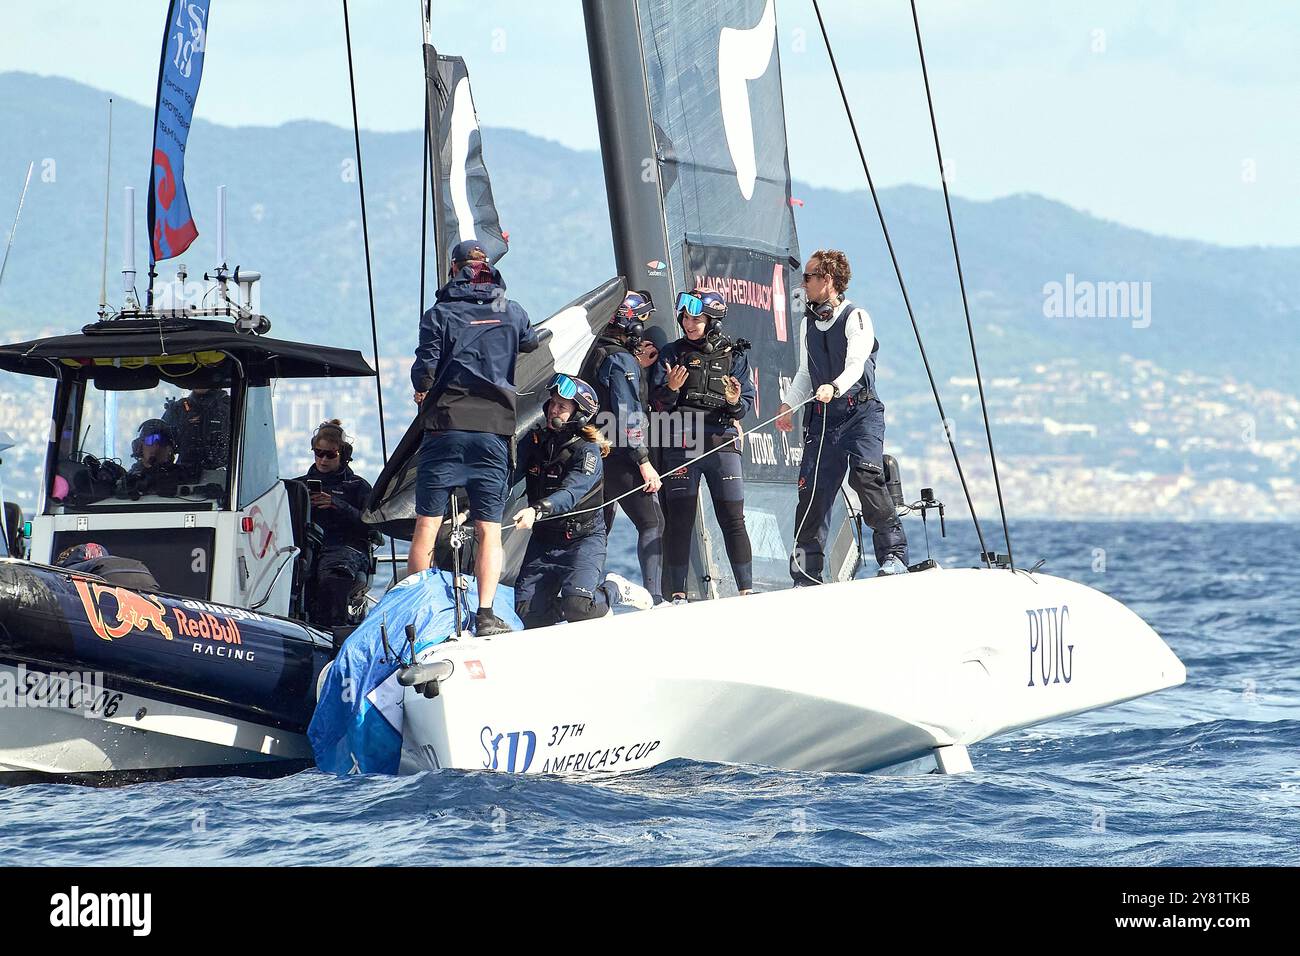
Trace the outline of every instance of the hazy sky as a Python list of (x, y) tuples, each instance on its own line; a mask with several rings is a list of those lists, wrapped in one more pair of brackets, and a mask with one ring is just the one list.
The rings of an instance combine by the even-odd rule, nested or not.
[[(919, 8), (953, 192), (976, 199), (1033, 191), (1106, 218), (1155, 232), (1236, 245), (1300, 243), (1300, 3), (1175, 0), (920, 0)], [(595, 149), (597, 136), (579, 0), (435, 0), (434, 39), (440, 50), (467, 57), (482, 124), (520, 128), (578, 148)], [(330, 0), (212, 0), (209, 49), (198, 107), (200, 116), (225, 124), (273, 124), (306, 117), (351, 126), (341, 3)], [(907, 0), (827, 0), (822, 4), (878, 184), (938, 184)], [(0, 68), (67, 77), (152, 104), (166, 0), (61, 0), (54, 4), (0, 0)], [(858, 189), (864, 184), (809, 0), (781, 0), (778, 9), (792, 171), (796, 179), (835, 188)], [(422, 124), (419, 0), (353, 0), (350, 6), (362, 125), (381, 130), (415, 129)]]

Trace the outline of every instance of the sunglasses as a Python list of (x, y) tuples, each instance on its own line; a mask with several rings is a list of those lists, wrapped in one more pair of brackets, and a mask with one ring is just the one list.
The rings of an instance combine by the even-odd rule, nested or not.
[(312, 450), (315, 457), (328, 460), (332, 460), (338, 457), (340, 453), (336, 450), (324, 449), (317, 449), (313, 448)]
[(145, 446), (166, 445), (171, 445), (171, 440), (168, 436), (158, 433), (145, 435), (142, 440)]
[(823, 277), (827, 274), (819, 271), (820, 272), (803, 272), (803, 280), (806, 282), (814, 278)]

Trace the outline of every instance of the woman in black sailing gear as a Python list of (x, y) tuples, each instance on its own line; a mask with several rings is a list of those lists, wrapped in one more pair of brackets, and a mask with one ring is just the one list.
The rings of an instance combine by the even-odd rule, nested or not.
[(645, 610), (654, 604), (650, 592), (614, 573), (605, 574), (607, 536), (601, 506), (603, 499), (603, 460), (612, 446), (590, 422), (599, 407), (595, 389), (580, 379), (557, 373), (549, 385), (544, 424), (530, 432), (521, 443), (520, 459), (529, 505), (514, 515), (514, 528), (533, 531), (515, 585), (516, 610), (526, 628), (604, 617), (619, 603)]
[(324, 534), (321, 549), (306, 585), (309, 621), (319, 626), (330, 627), (351, 624), (349, 609), (359, 605), (367, 587), (371, 564), (371, 529), (361, 518), (371, 491), (370, 484), (351, 470), (353, 447), (338, 418), (318, 425), (311, 442), (313, 464), (299, 480), (311, 487), (311, 482), (319, 482), (319, 489), (311, 493), (311, 520), (320, 526)]
[[(603, 431), (614, 446), (605, 463), (604, 492), (606, 500), (620, 498), (603, 511), (606, 533), (611, 529), (619, 506), (638, 529), (637, 553), (644, 587), (660, 602), (661, 593), (663, 519), (657, 494), (661, 485), (659, 472), (652, 462), (647, 433), (648, 394), (645, 376), (636, 356), (641, 346), (645, 323), (655, 310), (648, 291), (628, 292), (596, 342), (583, 367), (580, 377), (593, 385), (608, 423)], [(625, 494), (644, 485), (643, 493)]]
[[(691, 537), (695, 527), (700, 479), (706, 480), (739, 593), (746, 594), (752, 590), (752, 550), (744, 519), (744, 493), (738, 424), (752, 409), (756, 395), (745, 353), (749, 343), (725, 337), (722, 325), (727, 313), (726, 300), (717, 292), (698, 289), (678, 296), (677, 315), (684, 337), (666, 345), (659, 355), (665, 378), (652, 399), (657, 412), (677, 412), (671, 447), (663, 447), (665, 534), (664, 588), (675, 603), (686, 601), (686, 579)], [(695, 464), (685, 463), (721, 445), (723, 449)]]
[(877, 342), (869, 314), (843, 296), (852, 275), (846, 257), (838, 250), (821, 250), (809, 257), (803, 278), (808, 304), (802, 327), (800, 367), (786, 391), (776, 428), (785, 431), (792, 430), (791, 407), (816, 394), (804, 421), (804, 448), (799, 479), (795, 549), (791, 562), (791, 576), (796, 586), (820, 584), (833, 504), (847, 469), (850, 487), (858, 494), (864, 520), (873, 530), (873, 546), (881, 574), (907, 573), (907, 541), (883, 473), (885, 410), (875, 390)]

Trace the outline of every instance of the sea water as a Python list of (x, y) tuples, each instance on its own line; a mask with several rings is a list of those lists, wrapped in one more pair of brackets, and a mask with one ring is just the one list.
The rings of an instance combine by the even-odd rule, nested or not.
[[(1021, 567), (1047, 557), (1044, 570), (1107, 591), (1149, 621), (1187, 664), (1187, 684), (1137, 701), (990, 740), (970, 749), (975, 772), (963, 775), (814, 773), (679, 761), (627, 776), (578, 780), (441, 770), (410, 777), (333, 778), (312, 770), (279, 780), (213, 779), (147, 784), (100, 790), (58, 784), (0, 789), (0, 863), (97, 865), (164, 864), (890, 864), (1239, 865), (1300, 863), (1300, 586), (1295, 525), (1020, 522), (1012, 525), (1014, 553)], [(978, 548), (968, 528), (952, 528), (933, 553), (946, 566), (971, 565)], [(611, 548), (612, 568), (635, 578), (633, 541), (621, 516)], [(914, 561), (925, 555), (918, 524), (910, 521)], [(999, 530), (985, 526), (986, 541), (1004, 551)]]

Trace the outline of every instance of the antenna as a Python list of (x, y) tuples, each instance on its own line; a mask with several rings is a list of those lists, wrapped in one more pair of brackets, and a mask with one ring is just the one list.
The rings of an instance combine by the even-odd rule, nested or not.
[(113, 101), (111, 96), (108, 101), (108, 131), (105, 188), (105, 203), (101, 284), (98, 314), (102, 319), (107, 311), (107, 270), (110, 206), (111, 164), (112, 132), (112, 113)]
[(217, 260), (219, 273), (223, 275), (227, 268), (226, 246), (227, 242), (226, 227), (226, 185), (220, 185), (217, 189), (217, 208), (216, 213), (217, 233), (216, 237), (217, 249)]
[(125, 186), (124, 192), (123, 259), (122, 275), (123, 279), (124, 309), (140, 309), (135, 288), (136, 273), (134, 247), (134, 186)]
[(9, 255), (16, 233), (17, 228), (29, 186), (34, 165), (34, 161), (29, 163), (24, 185), (17, 208), (3, 258), (0, 262), (0, 282), (1, 284)]

